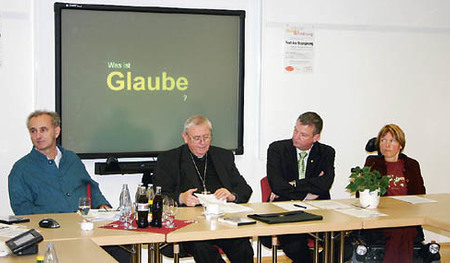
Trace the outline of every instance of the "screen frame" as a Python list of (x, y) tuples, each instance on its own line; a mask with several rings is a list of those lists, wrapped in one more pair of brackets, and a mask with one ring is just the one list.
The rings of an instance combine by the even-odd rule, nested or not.
[[(244, 131), (244, 98), (245, 44), (245, 14), (245, 10), (206, 9), (184, 8), (177, 8), (142, 6), (103, 5), (89, 4), (82, 4), (54, 2), (55, 24), (55, 99), (56, 111), (62, 117), (62, 59), (61, 18), (63, 9), (78, 9), (83, 10), (106, 11), (146, 12), (151, 13), (182, 14), (197, 14), (208, 15), (231, 16), (239, 17), (238, 64), (238, 85), (237, 89), (238, 93), (238, 110), (237, 123), (238, 132), (236, 149), (229, 149), (239, 156), (244, 153), (243, 139)], [(75, 152), (81, 159), (87, 159), (137, 157), (155, 157), (164, 150), (150, 151), (122, 152)], [(61, 122), (61, 133), (58, 139), (58, 142), (63, 148), (62, 141), (64, 121), (62, 118)]]

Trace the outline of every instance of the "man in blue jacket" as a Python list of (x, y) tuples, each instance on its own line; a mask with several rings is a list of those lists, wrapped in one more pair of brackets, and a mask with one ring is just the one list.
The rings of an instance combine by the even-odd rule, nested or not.
[(14, 213), (18, 215), (33, 214), (75, 212), (78, 208), (78, 199), (81, 197), (86, 197), (88, 185), (90, 185), (91, 191), (91, 200), (93, 208), (110, 208), (110, 205), (101, 192), (97, 183), (90, 177), (78, 156), (73, 152), (65, 149), (56, 144), (56, 140), (60, 134), (60, 119), (57, 113), (41, 111), (35, 111), (28, 117), (27, 125), (33, 145), (31, 152), (23, 157), (15, 163), (8, 178), (9, 186), (10, 203)]
[[(23, 157), (15, 163), (8, 178), (10, 203), (15, 215), (76, 212), (78, 208), (78, 201), (80, 197), (86, 197), (88, 185), (90, 185), (92, 208), (111, 208), (110, 204), (102, 194), (97, 183), (90, 176), (78, 156), (73, 152), (58, 145), (56, 141), (61, 131), (59, 115), (55, 112), (41, 111), (35, 111), (28, 116), (27, 126), (33, 145), (32, 151)], [(102, 247), (120, 262), (129, 262), (129, 254), (122, 248), (115, 246)]]

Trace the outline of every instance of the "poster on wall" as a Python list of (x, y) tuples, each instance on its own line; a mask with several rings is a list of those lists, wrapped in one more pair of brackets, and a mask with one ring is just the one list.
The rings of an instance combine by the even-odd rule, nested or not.
[(285, 28), (284, 41), (284, 72), (289, 73), (293, 73), (304, 74), (313, 73), (314, 45), (314, 30), (312, 26), (286, 24)]

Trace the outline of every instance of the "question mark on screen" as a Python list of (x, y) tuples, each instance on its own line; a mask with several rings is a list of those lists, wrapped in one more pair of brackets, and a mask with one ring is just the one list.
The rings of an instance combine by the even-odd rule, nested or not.
[(187, 95), (185, 93), (183, 96), (184, 101), (188, 100), (187, 99)]

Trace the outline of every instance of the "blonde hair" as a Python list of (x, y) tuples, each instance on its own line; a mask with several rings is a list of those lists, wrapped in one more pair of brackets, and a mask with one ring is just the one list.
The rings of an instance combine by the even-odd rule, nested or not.
[(392, 135), (395, 139), (401, 146), (400, 153), (402, 152), (405, 147), (405, 143), (406, 143), (405, 139), (405, 135), (403, 131), (398, 125), (394, 124), (387, 124), (380, 130), (376, 139), (376, 143), (375, 144), (377, 148), (378, 152), (381, 148), (379, 147), (381, 139), (384, 136), (388, 133), (391, 133)]

